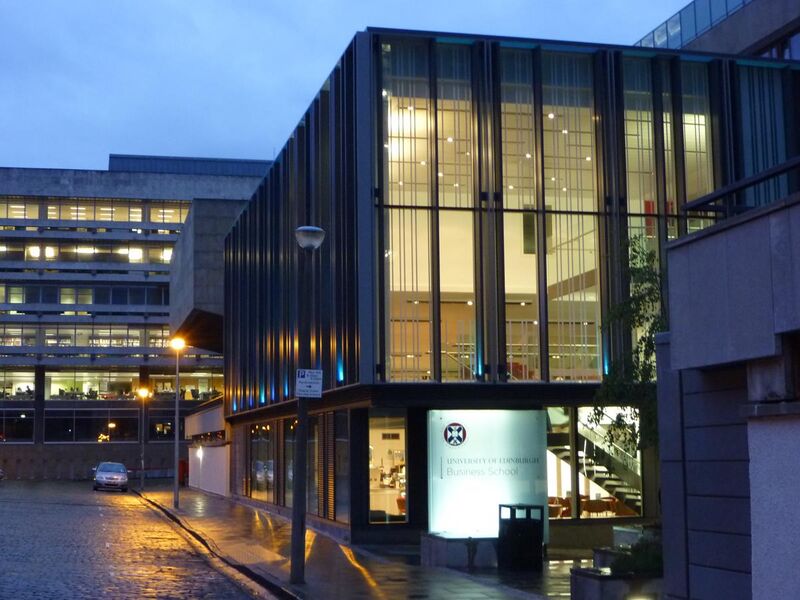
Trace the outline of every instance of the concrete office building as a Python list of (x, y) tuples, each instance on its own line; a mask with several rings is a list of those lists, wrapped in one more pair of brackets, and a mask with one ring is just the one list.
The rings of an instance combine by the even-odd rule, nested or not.
[[(3, 348), (0, 357), (0, 465), (10, 478), (83, 478), (98, 460), (118, 460), (137, 468), (141, 436), (148, 440), (147, 467), (162, 472), (173, 467), (170, 444), (174, 430), (173, 416), (175, 355), (168, 347), (170, 305), (169, 274), (174, 246), (195, 198), (214, 198), (240, 206), (251, 195), (269, 166), (269, 162), (111, 155), (107, 171), (11, 168), (0, 168), (0, 332)], [(218, 353), (189, 348), (181, 360), (183, 411), (222, 392), (222, 359)], [(144, 413), (135, 392), (140, 385), (153, 391)]]
[(769, 58), (800, 60), (800, 4), (794, 0), (694, 0), (678, 12), (638, 41), (636, 45), (645, 47), (666, 48), (758, 56)]
[[(308, 519), (357, 540), (415, 540), (428, 531), (455, 538), (496, 536), (498, 502), (548, 504), (550, 544), (610, 542), (611, 524), (659, 514), (655, 460), (606, 443), (605, 428), (621, 408), (608, 405), (599, 425), (590, 422), (595, 392), (611, 360), (630, 349), (631, 333), (602, 326), (609, 308), (627, 293), (619, 268), (624, 240), (636, 234), (662, 255), (667, 241), (710, 224), (706, 215), (686, 217), (680, 207), (738, 177), (778, 162), (792, 151), (798, 74), (789, 64), (777, 71), (773, 62), (664, 50), (371, 29), (355, 36), (226, 240), (225, 412), (233, 431), (231, 490), (284, 512), (294, 503), (295, 368), (316, 366), (324, 371), (324, 397), (309, 404)], [(319, 225), (328, 235), (316, 254), (300, 253), (293, 230), (303, 224)]]

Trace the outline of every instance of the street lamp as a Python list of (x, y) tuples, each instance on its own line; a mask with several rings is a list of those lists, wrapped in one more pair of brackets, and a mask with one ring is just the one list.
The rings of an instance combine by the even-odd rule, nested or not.
[(146, 432), (145, 419), (145, 401), (149, 394), (148, 388), (142, 387), (137, 390), (137, 394), (141, 400), (141, 418), (140, 422), (141, 430), (140, 466), (140, 491), (144, 491), (144, 481), (145, 477), (144, 473), (145, 465), (145, 436)]
[(180, 399), (179, 395), (180, 389), (179, 361), (181, 351), (185, 348), (186, 344), (184, 339), (179, 337), (175, 337), (170, 340), (169, 346), (176, 352), (175, 398), (174, 417), (174, 474), (173, 497), (173, 506), (176, 511), (179, 507), (179, 475), (178, 471), (179, 467), (179, 405)]
[[(306, 486), (308, 425), (307, 402), (306, 397), (297, 397), (297, 427), (295, 431), (295, 457), (293, 491), (291, 545), (290, 583), (300, 583), (304, 582), (305, 542)], [(295, 231), (296, 240), (299, 246), (310, 255), (320, 247), (325, 237), (325, 231), (319, 227), (311, 226), (300, 226)], [(301, 256), (300, 265), (302, 270), (297, 274), (301, 282), (311, 278), (306, 277), (305, 264), (311, 257)], [(312, 320), (311, 315), (301, 315), (309, 324)]]

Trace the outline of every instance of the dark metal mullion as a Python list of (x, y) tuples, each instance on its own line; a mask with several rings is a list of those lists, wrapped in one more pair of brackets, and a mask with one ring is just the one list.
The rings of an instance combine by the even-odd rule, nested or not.
[[(670, 82), (672, 103), (672, 128), (676, 192), (676, 209), (680, 215), (681, 209), (686, 202), (686, 178), (683, 129), (683, 104), (681, 78), (681, 60), (676, 57), (670, 60)], [(678, 222), (678, 236), (686, 235), (687, 229), (686, 218), (680, 218)]]
[[(609, 293), (606, 297), (607, 304), (602, 307), (602, 314), (607, 314), (612, 306), (626, 299), (630, 292), (630, 282), (625, 267), (629, 259), (627, 249), (629, 240), (628, 229), (629, 225), (628, 212), (627, 173), (624, 127), (624, 80), (622, 55), (618, 52), (608, 52), (609, 65), (607, 85), (609, 86), (611, 105), (606, 104), (611, 112), (601, 120), (614, 134), (607, 145), (609, 160), (603, 160), (603, 165), (613, 180), (613, 186), (616, 190), (610, 211), (611, 231), (607, 244), (599, 246), (606, 249), (608, 258), (601, 257), (600, 264), (601, 273), (605, 264), (606, 274), (601, 280), (608, 282)], [(625, 323), (617, 323), (612, 335), (615, 339), (612, 357), (629, 356), (632, 351), (632, 332)]]
[[(377, 83), (375, 93), (380, 94), (380, 99), (376, 104), (376, 119), (380, 125), (375, 128), (376, 135), (377, 179), (379, 187), (374, 190), (374, 198), (377, 209), (376, 223), (377, 255), (377, 289), (378, 322), (377, 326), (379, 355), (375, 375), (379, 381), (386, 382), (386, 371), (390, 350), (387, 345), (386, 320), (386, 304), (388, 300), (388, 294), (386, 288), (386, 274), (385, 195), (388, 191), (388, 167), (384, 145), (384, 140), (388, 140), (388, 122), (384, 104), (390, 100), (382, 98), (383, 83), (382, 56), (381, 52), (382, 42), (381, 37), (375, 36), (372, 51), (374, 70), (374, 78)], [(342, 361), (347, 358), (343, 354)], [(331, 169), (334, 174), (337, 169)]]
[(537, 286), (539, 310), (539, 349), (541, 380), (546, 382), (550, 380), (549, 357), (549, 326), (547, 292), (547, 266), (546, 256), (547, 248), (546, 239), (547, 235), (545, 206), (544, 140), (542, 119), (543, 111), (542, 56), (542, 48), (537, 48), (532, 51), (533, 99), (533, 127), (534, 141), (532, 152), (534, 163), (534, 205), (537, 225), (536, 230), (537, 258), (538, 281)]
[[(492, 233), (486, 220), (494, 199), (494, 189), (490, 157), (491, 151), (488, 145), (491, 138), (491, 127), (487, 119), (491, 119), (491, 110), (488, 99), (487, 82), (487, 65), (486, 60), (487, 44), (477, 44), (472, 46), (470, 56), (471, 66), (472, 118), (471, 123), (473, 143), (471, 149), (473, 177), (473, 208), (478, 209), (473, 212), (473, 244), (474, 252), (473, 269), (476, 301), (475, 306), (475, 355), (476, 367), (473, 373), (479, 380), (492, 379), (491, 366), (497, 362), (489, 359), (492, 353), (492, 345), (486, 332), (492, 328), (487, 324), (492, 322), (494, 301), (486, 292), (493, 286), (484, 284), (490, 275), (486, 273), (488, 262), (482, 250), (491, 247)], [(483, 205), (486, 198), (488, 206)]]
[[(597, 222), (599, 258), (597, 262), (599, 271), (596, 279), (599, 290), (601, 318), (607, 314), (614, 295), (611, 287), (612, 279), (619, 286), (618, 278), (614, 278), (609, 275), (612, 259), (617, 253), (609, 240), (609, 219), (618, 219), (619, 207), (618, 189), (615, 185), (617, 178), (608, 163), (613, 163), (606, 154), (613, 152), (615, 134), (612, 110), (609, 105), (613, 100), (611, 93), (616, 92), (613, 82), (613, 68), (610, 64), (608, 51), (600, 51), (593, 59), (593, 106), (596, 116), (599, 116), (599, 126), (595, 126), (595, 149), (596, 157), (594, 168), (595, 187), (597, 198), (601, 200)], [(613, 356), (617, 346), (614, 342), (614, 332), (604, 327), (601, 333), (601, 359), (604, 366), (607, 362), (605, 358)]]
[(495, 273), (495, 291), (494, 289), (496, 324), (495, 322), (496, 356), (496, 372), (495, 380), (506, 383), (508, 376), (506, 326), (505, 267), (504, 242), (504, 225), (505, 191), (503, 177), (502, 130), (501, 50), (498, 43), (490, 45), (491, 52), (490, 57), (492, 66), (491, 89), (493, 129), (493, 138), (492, 155), (494, 163), (495, 190), (499, 190), (499, 196), (492, 206), (489, 214), (495, 234), (494, 242), (495, 246), (490, 254), (495, 257), (492, 263)]
[(428, 42), (429, 88), (430, 101), (428, 115), (428, 131), (433, 133), (429, 137), (429, 154), (433, 159), (432, 164), (433, 168), (429, 170), (429, 178), (431, 182), (430, 215), (430, 222), (431, 266), (431, 301), (430, 305), (431, 327), (431, 352), (432, 380), (441, 381), (442, 374), (441, 361), (441, 313), (439, 231), (439, 193), (438, 176), (439, 168), (438, 145), (438, 118), (436, 64), (437, 66), (436, 42), (432, 37)]
[[(798, 86), (794, 84), (792, 76), (793, 72), (791, 68), (787, 66), (782, 69), (781, 77), (783, 109), (784, 125), (786, 131), (798, 131), (800, 124), (798, 121), (797, 107), (800, 106), (800, 98), (798, 98)], [(785, 155), (790, 158), (798, 154), (800, 144), (796, 135), (788, 135), (786, 139)], [(795, 170), (788, 175), (788, 193), (794, 193), (800, 186), (800, 177)]]

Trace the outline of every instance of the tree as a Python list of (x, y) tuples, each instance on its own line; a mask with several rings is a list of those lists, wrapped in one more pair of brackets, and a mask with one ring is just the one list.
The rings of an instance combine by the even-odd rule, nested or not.
[[(657, 414), (655, 340), (656, 334), (665, 329), (666, 321), (661, 295), (663, 277), (659, 267), (656, 252), (648, 247), (644, 236), (638, 236), (630, 239), (626, 247), (628, 259), (623, 270), (629, 284), (629, 297), (611, 308), (603, 328), (620, 327), (623, 332), (631, 332), (633, 338), (631, 352), (610, 362), (609, 370), (595, 396), (598, 404), (589, 416), (590, 423), (596, 427), (602, 422), (606, 429), (606, 442), (620, 447), (633, 454), (637, 450), (656, 445), (658, 440)], [(606, 422), (607, 417), (603, 404), (623, 407), (610, 425)]]

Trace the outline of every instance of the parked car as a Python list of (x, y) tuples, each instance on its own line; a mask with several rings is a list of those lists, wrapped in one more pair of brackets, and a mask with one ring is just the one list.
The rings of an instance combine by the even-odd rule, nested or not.
[(1, 467), (0, 470), (0, 480), (3, 480), (5, 477), (5, 473), (3, 469)]
[(99, 489), (119, 489), (123, 492), (127, 492), (128, 488), (128, 475), (127, 468), (122, 463), (104, 462), (95, 467), (93, 488), (96, 492)]

